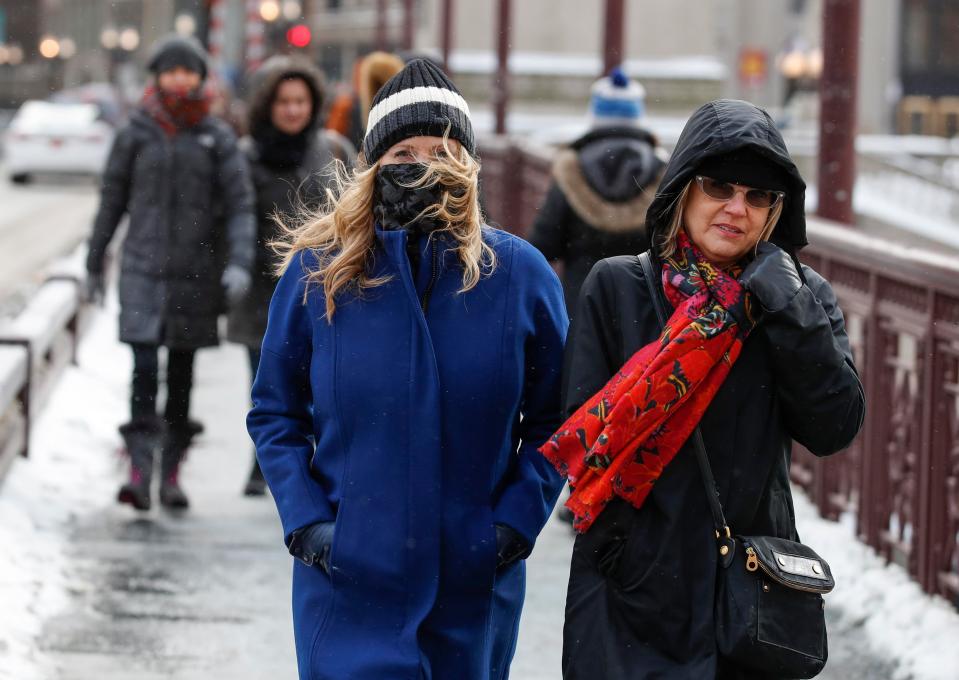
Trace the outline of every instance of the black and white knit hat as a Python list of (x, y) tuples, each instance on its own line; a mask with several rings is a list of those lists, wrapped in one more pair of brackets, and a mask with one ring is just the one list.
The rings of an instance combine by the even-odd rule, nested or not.
[(450, 138), (458, 140), (470, 154), (475, 155), (475, 140), (467, 103), (449, 78), (435, 65), (425, 59), (416, 59), (411, 61), (398, 73), (385, 83), (372, 100), (362, 151), (367, 163), (372, 165), (393, 145), (405, 139), (416, 136), (443, 136), (448, 126)]

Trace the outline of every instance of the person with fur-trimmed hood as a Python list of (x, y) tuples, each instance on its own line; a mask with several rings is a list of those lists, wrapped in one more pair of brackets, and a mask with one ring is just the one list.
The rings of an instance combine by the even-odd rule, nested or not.
[(640, 126), (644, 111), (644, 90), (639, 83), (626, 77), (618, 67), (592, 86), (590, 108), (591, 129), (556, 155), (552, 169), (552, 181), (546, 198), (533, 225), (529, 239), (554, 266), (560, 265), (567, 307), (572, 312), (579, 289), (593, 265), (602, 258), (623, 254), (643, 252), (649, 245), (644, 227), (645, 213), (654, 196), (665, 164), (657, 155), (657, 139)]
[[(268, 60), (254, 76), (249, 109), (248, 127), (250, 134), (241, 140), (241, 147), (249, 162), (256, 198), (257, 238), (252, 283), (249, 293), (230, 311), (228, 333), (229, 340), (246, 346), (249, 356), (251, 375), (255, 376), (259, 362), (261, 341), (266, 330), (268, 309), (276, 282), (273, 272), (275, 255), (270, 244), (281, 235), (275, 217), (289, 217), (298, 209), (316, 210), (324, 203), (326, 189), (332, 186), (333, 170), (330, 165), (338, 161), (351, 168), (356, 154), (354, 147), (338, 133), (320, 128), (324, 96), (324, 80), (320, 71), (304, 60), (286, 56), (277, 56)], [(265, 482), (254, 454), (252, 467), (244, 489), (245, 495), (262, 496), (265, 492)]]
[[(203, 85), (207, 72), (206, 53), (196, 40), (174, 35), (158, 41), (147, 64), (153, 78), (131, 120), (116, 136), (102, 180), (101, 201), (89, 243), (87, 262), (87, 297), (93, 301), (103, 299), (105, 253), (124, 214), (130, 218), (122, 249), (119, 284), (120, 340), (132, 346), (131, 420), (120, 427), (131, 462), (130, 478), (119, 490), (118, 501), (144, 511), (150, 508), (155, 449), (161, 449), (160, 502), (167, 507), (184, 509), (189, 503), (179, 483), (179, 468), (197, 428), (189, 419), (195, 351), (218, 343), (218, 316), (243, 296), (250, 283), (254, 236), (253, 193), (246, 164), (230, 126), (209, 114), (210, 98)], [(166, 347), (166, 401), (162, 419), (157, 417), (159, 347)], [(218, 248), (222, 243), (227, 252), (223, 258)]]

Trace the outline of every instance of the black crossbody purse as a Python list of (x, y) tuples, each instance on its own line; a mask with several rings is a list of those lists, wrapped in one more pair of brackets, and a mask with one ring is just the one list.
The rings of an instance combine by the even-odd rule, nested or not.
[[(719, 559), (714, 605), (716, 640), (719, 653), (739, 666), (787, 678), (812, 678), (824, 668), (827, 657), (827, 638), (822, 594), (830, 592), (835, 584), (828, 563), (809, 547), (797, 542), (777, 537), (734, 535), (726, 522), (699, 426), (691, 435), (715, 529)], [(662, 290), (650, 256), (648, 252), (638, 255), (660, 325), (664, 326), (667, 320)]]

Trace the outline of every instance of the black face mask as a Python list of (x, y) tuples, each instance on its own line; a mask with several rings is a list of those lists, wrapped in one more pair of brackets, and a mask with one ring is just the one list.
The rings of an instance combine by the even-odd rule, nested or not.
[(404, 163), (382, 166), (378, 171), (376, 181), (376, 196), (373, 207), (375, 220), (385, 229), (391, 230), (405, 229), (422, 233), (429, 233), (444, 226), (444, 222), (435, 217), (429, 216), (418, 217), (423, 210), (441, 202), (445, 189), (440, 183), (431, 186), (413, 187), (407, 186), (421, 179), (425, 171), (425, 167), (418, 163)]

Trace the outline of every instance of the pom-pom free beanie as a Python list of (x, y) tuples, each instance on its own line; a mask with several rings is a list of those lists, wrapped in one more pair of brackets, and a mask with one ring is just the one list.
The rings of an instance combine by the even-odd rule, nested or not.
[(410, 62), (378, 91), (372, 102), (362, 149), (366, 162), (372, 165), (393, 145), (407, 138), (418, 136), (443, 136), (449, 127), (449, 138), (458, 140), (470, 154), (475, 155), (475, 139), (467, 103), (450, 79), (435, 65), (425, 59), (417, 59)]
[(161, 39), (155, 44), (147, 63), (148, 70), (155, 75), (172, 69), (181, 66), (198, 74), (205, 79), (207, 75), (207, 53), (196, 39), (177, 35), (172, 35)]

